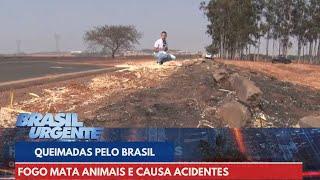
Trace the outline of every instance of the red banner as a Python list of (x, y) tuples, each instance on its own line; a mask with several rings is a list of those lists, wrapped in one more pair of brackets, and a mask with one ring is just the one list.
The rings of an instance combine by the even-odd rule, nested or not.
[(148, 179), (152, 178), (161, 179), (302, 179), (302, 163), (145, 163), (91, 163), (48, 163), (40, 164), (16, 163), (15, 174), (17, 179), (44, 179), (42, 178), (51, 179), (75, 179), (73, 178), (82, 179)]

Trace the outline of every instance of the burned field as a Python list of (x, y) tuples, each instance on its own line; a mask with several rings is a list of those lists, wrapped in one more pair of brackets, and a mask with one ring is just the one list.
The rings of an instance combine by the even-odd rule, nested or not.
[[(319, 126), (320, 106), (320, 91), (317, 89), (282, 81), (265, 73), (209, 60), (193, 59), (167, 63), (162, 66), (156, 65), (152, 62), (148, 61), (136, 63), (127, 63), (117, 66), (124, 69), (115, 72), (67, 81), (49, 86), (37, 87), (38, 90), (30, 88), (19, 93), (25, 97), (15, 101), (12, 107), (2, 107), (1, 112), (1, 127), (14, 127), (15, 114), (19, 112), (75, 112), (79, 113), (80, 120), (84, 120), (88, 126), (117, 127), (310, 127)], [(6, 97), (9, 92), (2, 92), (2, 97)]]

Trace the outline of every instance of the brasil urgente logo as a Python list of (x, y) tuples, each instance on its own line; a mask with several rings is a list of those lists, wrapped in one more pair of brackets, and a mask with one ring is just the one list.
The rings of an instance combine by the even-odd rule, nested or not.
[(59, 113), (55, 114), (49, 113), (44, 114), (38, 113), (20, 113), (17, 118), (16, 127), (30, 127), (29, 138), (34, 139), (50, 139), (73, 140), (77, 139), (84, 140), (98, 140), (100, 139), (103, 128), (85, 127), (83, 123), (78, 121), (78, 115), (75, 113)]

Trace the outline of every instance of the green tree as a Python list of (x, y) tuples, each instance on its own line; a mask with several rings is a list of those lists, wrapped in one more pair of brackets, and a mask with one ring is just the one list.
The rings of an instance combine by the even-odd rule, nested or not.
[(319, 23), (320, 15), (320, 1), (318, 0), (309, 0), (307, 4), (307, 13), (308, 13), (306, 21), (307, 30), (306, 33), (306, 38), (309, 43), (309, 59), (310, 63), (313, 63), (314, 57), (315, 59), (316, 51), (317, 41), (319, 41), (320, 31)]
[(97, 46), (101, 48), (101, 53), (104, 54), (111, 54), (112, 58), (114, 58), (116, 53), (133, 48), (134, 45), (139, 43), (139, 41), (138, 41), (141, 37), (141, 33), (138, 32), (134, 26), (113, 25), (109, 26), (110, 25), (103, 25), (105, 26), (100, 26), (96, 27), (91, 30), (87, 31), (84, 36), (84, 38), (85, 42), (89, 44), (91, 46)]
[(254, 57), (259, 56), (260, 50), (261, 39), (266, 38), (266, 55), (269, 56), (269, 41), (271, 38), (273, 43), (272, 47), (274, 55), (275, 41), (279, 42), (278, 55), (288, 56), (288, 49), (292, 47), (292, 42), (297, 41), (297, 56), (300, 61), (302, 51), (304, 56), (306, 44), (309, 50), (308, 54), (311, 63), (316, 57), (320, 60), (320, 0), (288, 0), (284, 1), (274, 0), (211, 0), (208, 2), (202, 2), (200, 7), (206, 16), (209, 22), (207, 29), (207, 33), (212, 37), (212, 44), (207, 47), (208, 50), (219, 53), (221, 58), (227, 58), (242, 57), (245, 51), (247, 57), (253, 57), (250, 53), (250, 49), (253, 47), (258, 51)]
[(298, 57), (299, 62), (301, 58), (301, 52), (302, 44), (304, 43), (307, 29), (307, 24), (305, 21), (305, 19), (307, 19), (306, 7), (306, 3), (305, 0), (294, 0), (293, 3), (294, 8), (292, 18), (293, 23), (293, 27), (292, 34), (297, 38), (298, 44), (298, 51), (297, 53)]
[(253, 1), (249, 0), (238, 1), (234, 0), (229, 1), (223, 0), (212, 0), (208, 3), (202, 2), (201, 4), (201, 8), (209, 21), (209, 25), (207, 27), (207, 33), (211, 36), (212, 40), (212, 45), (215, 49), (219, 49), (220, 57), (225, 58), (233, 58), (236, 56), (240, 56), (243, 54), (243, 50), (246, 48), (248, 44), (252, 45), (256, 45), (256, 40), (258, 36), (257, 29), (257, 10)]
[(264, 3), (263, 17), (265, 18), (265, 23), (266, 41), (266, 56), (269, 56), (269, 40), (272, 39), (273, 39), (273, 52), (274, 50), (274, 38), (275, 36), (273, 35), (275, 23), (276, 18), (275, 11), (276, 6), (275, 5), (275, 0), (265, 0)]

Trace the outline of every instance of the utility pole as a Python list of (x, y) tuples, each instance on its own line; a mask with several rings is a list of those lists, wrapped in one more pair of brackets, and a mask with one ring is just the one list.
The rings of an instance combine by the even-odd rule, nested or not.
[(16, 42), (17, 48), (17, 54), (20, 54), (21, 52), (21, 40), (17, 40)]
[(56, 52), (60, 52), (60, 46), (59, 48), (60, 43), (59, 45), (60, 41), (60, 35), (56, 33), (54, 35), (56, 50)]

